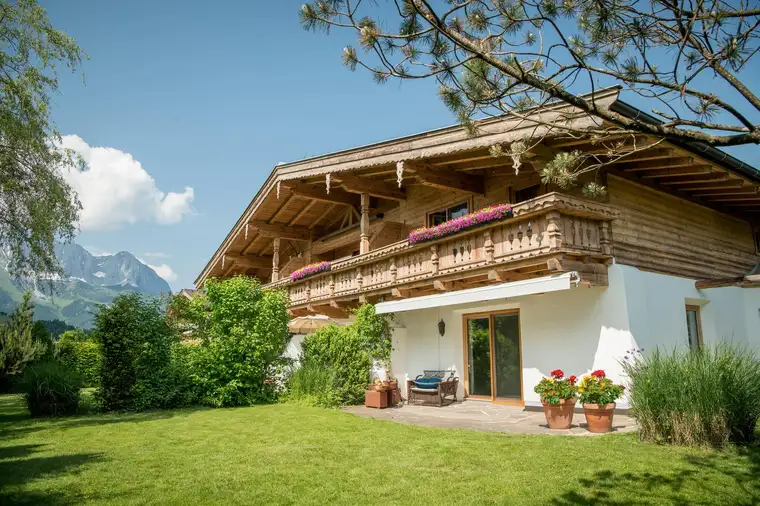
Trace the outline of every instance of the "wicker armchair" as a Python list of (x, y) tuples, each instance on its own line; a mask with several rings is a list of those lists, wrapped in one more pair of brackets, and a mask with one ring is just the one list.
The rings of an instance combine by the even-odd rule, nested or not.
[[(431, 371), (425, 370), (423, 375), (418, 375), (414, 380), (407, 380), (408, 404), (427, 405), (431, 405), (440, 407), (457, 401), (457, 391), (459, 378), (454, 376), (454, 371)], [(432, 383), (436, 379), (440, 379), (440, 382)], [(445, 378), (447, 372), (450, 373), (448, 378)]]

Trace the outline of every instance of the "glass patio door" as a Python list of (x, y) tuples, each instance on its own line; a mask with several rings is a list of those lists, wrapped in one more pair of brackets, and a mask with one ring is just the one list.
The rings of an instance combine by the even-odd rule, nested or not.
[(466, 317), (466, 347), (467, 393), (468, 397), (489, 399), (496, 402), (522, 402), (521, 365), (519, 312), (509, 312)]

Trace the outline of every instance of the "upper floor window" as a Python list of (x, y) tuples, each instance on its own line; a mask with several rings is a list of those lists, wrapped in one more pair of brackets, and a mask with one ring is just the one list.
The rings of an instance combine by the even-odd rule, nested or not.
[(467, 201), (466, 201), (444, 209), (434, 212), (428, 214), (428, 226), (436, 226), (452, 219), (467, 215), (469, 212), (469, 206)]
[(518, 203), (538, 197), (541, 189), (540, 184), (535, 184), (515, 191), (515, 203)]
[(688, 341), (691, 349), (698, 350), (702, 345), (701, 325), (699, 308), (698, 306), (686, 305), (686, 317)]

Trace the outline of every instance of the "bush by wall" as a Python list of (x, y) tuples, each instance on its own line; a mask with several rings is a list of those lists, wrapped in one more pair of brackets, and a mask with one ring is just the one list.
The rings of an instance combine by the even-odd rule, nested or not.
[(80, 329), (68, 330), (61, 334), (57, 342), (57, 357), (60, 362), (77, 371), (82, 378), (84, 387), (93, 387), (98, 385), (101, 373), (102, 357), (101, 347), (99, 343), (95, 342), (93, 338)]
[(109, 306), (101, 306), (95, 317), (95, 336), (102, 346), (102, 362), (99, 391), (100, 402), (104, 410), (139, 410), (176, 407), (178, 394), (171, 364), (171, 349), (178, 340), (176, 334), (167, 321), (161, 301), (144, 297), (134, 292), (118, 295)]
[(302, 344), (302, 355), (300, 361), (303, 367), (314, 367), (331, 371), (334, 375), (334, 396), (339, 404), (357, 404), (363, 402), (365, 390), (370, 382), (371, 367), (374, 362), (388, 363), (390, 359), (391, 345), (391, 332), (389, 318), (383, 315), (377, 315), (373, 305), (365, 304), (357, 310), (354, 322), (344, 327), (333, 325), (321, 329), (305, 338)]
[(760, 361), (756, 355), (745, 349), (727, 345), (714, 347), (707, 347), (697, 351), (678, 349), (669, 354), (657, 351), (646, 357), (627, 362), (624, 367), (630, 379), (629, 400), (632, 412), (638, 423), (642, 440), (676, 444), (721, 446), (729, 442), (743, 444), (751, 441), (760, 415)]
[(75, 413), (78, 407), (82, 383), (81, 378), (75, 370), (55, 360), (47, 360), (27, 366), (21, 378), (20, 388), (23, 393), (28, 408), (32, 416), (57, 416)]
[(272, 402), (277, 396), (277, 377), (283, 366), (282, 357), (289, 337), (288, 328), (287, 299), (284, 293), (277, 291), (263, 291), (258, 281), (247, 277), (240, 276), (222, 280), (209, 280), (205, 286), (205, 293), (189, 300), (181, 296), (175, 297), (172, 303), (171, 312), (175, 327), (191, 334), (200, 343), (188, 358), (192, 364), (192, 378), (201, 402), (216, 407), (245, 405)]

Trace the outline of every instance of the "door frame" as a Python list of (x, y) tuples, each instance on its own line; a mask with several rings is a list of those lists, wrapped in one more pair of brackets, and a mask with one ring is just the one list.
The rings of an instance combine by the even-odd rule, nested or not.
[[(464, 394), (466, 398), (481, 400), (488, 400), (495, 404), (499, 404), (519, 406), (524, 406), (524, 391), (523, 372), (522, 353), (521, 320), (519, 308), (485, 312), (462, 314), (462, 338), (463, 348), (464, 378)], [(495, 368), (495, 356), (493, 352), (495, 343), (493, 317), (506, 314), (516, 314), (518, 317), (518, 346), (520, 366), (519, 365), (520, 383), (520, 399), (516, 399), (500, 398), (495, 396), (496, 388), (495, 384), (496, 380), (494, 372)], [(490, 361), (491, 395), (489, 396), (469, 395), (468, 333), (467, 319), (485, 318), (483, 317), (489, 317), (489, 343), (491, 359)]]

